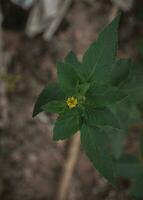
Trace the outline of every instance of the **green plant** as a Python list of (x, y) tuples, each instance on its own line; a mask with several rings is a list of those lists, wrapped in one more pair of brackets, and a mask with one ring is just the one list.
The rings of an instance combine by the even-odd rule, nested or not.
[(68, 54), (64, 61), (57, 64), (57, 69), (58, 81), (55, 83), (50, 83), (43, 89), (36, 102), (33, 113), (33, 117), (43, 111), (60, 114), (55, 123), (53, 138), (55, 140), (62, 140), (70, 137), (80, 129), (81, 140), (81, 144), (88, 157), (99, 172), (115, 186), (116, 169), (117, 165), (115, 161), (120, 157), (123, 147), (123, 142), (129, 127), (132, 123), (141, 119), (140, 113), (137, 107), (138, 103), (142, 100), (143, 94), (143, 81), (136, 75), (134, 66), (130, 59), (117, 59), (118, 28), (120, 16), (119, 14), (99, 35), (98, 39), (86, 50), (81, 63), (72, 51)]

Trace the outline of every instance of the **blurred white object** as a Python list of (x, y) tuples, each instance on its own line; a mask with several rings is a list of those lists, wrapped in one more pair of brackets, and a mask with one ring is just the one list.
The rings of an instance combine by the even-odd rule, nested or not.
[(133, 6), (134, 0), (112, 0), (113, 3), (116, 4), (117, 7), (124, 11), (129, 11)]
[(25, 9), (29, 9), (32, 5), (34, 2), (34, 0), (11, 0), (13, 3), (18, 5)]
[(66, 13), (69, 6), (71, 2), (71, 0), (40, 0), (36, 2), (30, 14), (29, 19), (27, 25), (26, 31), (27, 35), (32, 37), (33, 36), (39, 33), (44, 32), (43, 37), (47, 40), (51, 39), (51, 38), (57, 29)]

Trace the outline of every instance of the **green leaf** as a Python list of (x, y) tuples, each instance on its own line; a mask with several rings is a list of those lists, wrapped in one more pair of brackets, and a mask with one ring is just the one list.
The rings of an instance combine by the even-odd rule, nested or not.
[(74, 52), (72, 51), (70, 51), (67, 55), (65, 59), (65, 62), (71, 64), (76, 67), (79, 67), (80, 63), (77, 58)]
[(117, 52), (118, 33), (117, 32), (119, 23), (120, 15), (118, 15), (108, 26), (104, 28), (104, 30), (100, 33), (98, 38), (96, 42), (93, 43), (87, 50), (84, 55), (83, 60), (83, 69), (84, 75), (88, 81), (89, 79), (89, 77), (95, 80), (97, 84), (98, 83), (105, 83), (108, 79), (108, 77), (111, 71), (112, 65), (115, 60), (115, 59)]
[(59, 62), (57, 66), (58, 74), (58, 79), (61, 87), (67, 95), (73, 95), (75, 92), (76, 87), (78, 83), (79, 81), (80, 83), (80, 79), (76, 72), (74, 68), (71, 64), (67, 63), (65, 63)]
[(126, 82), (122, 85), (122, 89), (128, 94), (130, 98), (134, 103), (138, 104), (142, 102), (143, 102), (143, 77), (142, 79), (143, 75), (143, 69), (142, 65), (141, 65), (137, 63), (133, 63), (131, 68), (130, 71), (129, 77), (127, 82)]
[(60, 113), (64, 111), (66, 107), (66, 106), (65, 102), (57, 101), (53, 101), (49, 102), (49, 103), (44, 105), (43, 107), (42, 105), (42, 109), (47, 112), (54, 113)]
[(129, 191), (130, 195), (131, 195), (137, 198), (143, 198), (143, 173), (142, 176), (138, 176), (133, 182), (130, 190)]
[(41, 107), (46, 104), (50, 101), (55, 100), (60, 100), (64, 99), (65, 96), (63, 92), (62, 92), (58, 83), (51, 83), (47, 85), (42, 91), (38, 97), (34, 107), (33, 114), (32, 116), (34, 117), (38, 114), (43, 111)]
[(127, 86), (126, 84), (126, 89), (124, 90), (130, 97), (134, 103), (138, 104), (142, 102), (143, 102), (143, 80), (136, 80), (138, 79), (134, 80), (132, 78), (132, 80)]
[(123, 151), (123, 147), (125, 140), (125, 135), (124, 131), (120, 129), (116, 129), (116, 130), (114, 129), (115, 132), (112, 134), (111, 139), (112, 150), (113, 154), (116, 159), (120, 159), (119, 158), (121, 155)]
[(124, 130), (111, 127), (107, 126), (107, 127), (104, 128), (103, 126), (103, 128), (106, 133), (107, 133), (110, 138), (111, 144), (112, 153), (115, 158), (115, 159), (119, 159), (119, 158), (121, 155), (123, 151), (123, 145), (125, 141), (125, 137), (126, 135)]
[(84, 83), (77, 86), (77, 93), (79, 93), (81, 95), (85, 95), (88, 90), (90, 86), (90, 84), (88, 83)]
[(66, 111), (65, 113), (58, 117), (57, 122), (56, 120), (55, 126), (53, 132), (54, 132), (53, 139), (54, 140), (62, 140), (70, 137), (77, 132), (80, 128), (80, 120), (79, 115), (76, 109), (71, 109), (73, 110)]
[(97, 170), (110, 182), (114, 185), (115, 184), (114, 173), (114, 169), (112, 159), (109, 148), (109, 144), (110, 144), (107, 136), (103, 130), (98, 128), (94, 128), (94, 129), (84, 124), (82, 127), (81, 132), (81, 142), (82, 146), (86, 153), (88, 157), (91, 161)]
[(88, 109), (86, 113), (86, 123), (90, 126), (96, 127), (107, 126), (111, 126), (116, 128), (120, 128), (120, 122), (116, 117), (111, 111), (110, 109), (105, 107), (106, 108), (100, 108), (102, 109), (95, 108), (94, 110), (92, 109), (93, 110)]
[(65, 59), (65, 63), (68, 63), (74, 68), (75, 72), (79, 75), (77, 76), (81, 78), (79, 79), (83, 82), (85, 82), (84, 76), (83, 78), (81, 71), (82, 70), (82, 66), (78, 59), (77, 58), (74, 52), (70, 51), (66, 57)]
[(111, 78), (111, 82), (113, 85), (117, 85), (123, 83), (123, 81), (127, 79), (132, 66), (131, 60), (129, 59), (122, 59), (118, 60), (114, 63), (112, 67)]
[(95, 84), (94, 85), (93, 83), (88, 91), (86, 96), (87, 96), (89, 104), (90, 104), (96, 107), (101, 107), (106, 106), (111, 104), (115, 104), (115, 103), (120, 101), (126, 97), (128, 95), (123, 91), (119, 89), (119, 88), (106, 85), (101, 85), (99, 86)]
[(124, 155), (117, 161), (116, 162), (116, 175), (121, 177), (128, 178), (126, 179), (130, 178), (134, 178), (140, 174), (141, 168), (141, 166), (139, 161), (135, 156), (124, 154), (126, 155)]
[(114, 105), (110, 106), (111, 109), (114, 114), (119, 121), (121, 126), (121, 129), (128, 130), (129, 127), (134, 123), (141, 121), (141, 114), (138, 109), (136, 105), (128, 98), (126, 98), (122, 101), (121, 101)]

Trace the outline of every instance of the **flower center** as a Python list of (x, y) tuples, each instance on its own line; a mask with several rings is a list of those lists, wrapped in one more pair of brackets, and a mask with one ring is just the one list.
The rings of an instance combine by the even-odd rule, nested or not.
[(66, 102), (69, 108), (71, 109), (77, 106), (78, 103), (77, 98), (76, 98), (72, 96), (73, 97), (69, 97)]

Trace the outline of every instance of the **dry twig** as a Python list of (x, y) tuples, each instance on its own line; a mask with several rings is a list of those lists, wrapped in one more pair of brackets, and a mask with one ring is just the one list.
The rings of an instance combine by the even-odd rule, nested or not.
[(59, 190), (57, 194), (58, 194), (57, 196), (57, 200), (66, 200), (68, 192), (72, 177), (73, 172), (78, 158), (80, 147), (80, 134), (78, 131), (74, 136), (72, 140), (69, 148), (68, 157), (66, 162), (64, 168), (61, 178), (60, 182), (59, 183)]

